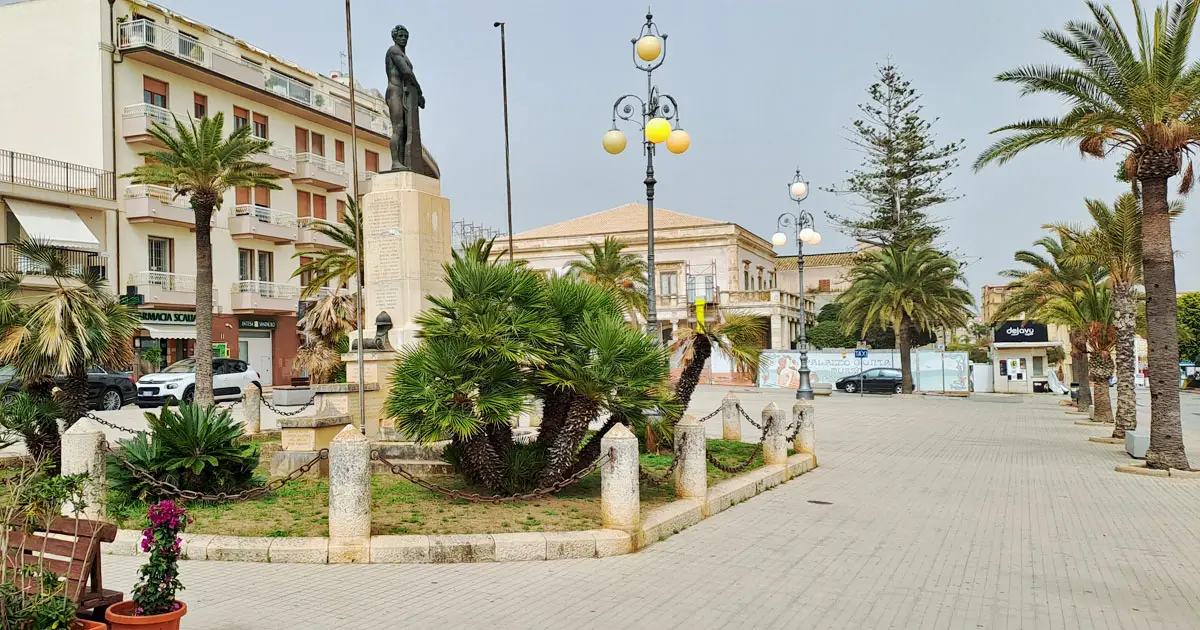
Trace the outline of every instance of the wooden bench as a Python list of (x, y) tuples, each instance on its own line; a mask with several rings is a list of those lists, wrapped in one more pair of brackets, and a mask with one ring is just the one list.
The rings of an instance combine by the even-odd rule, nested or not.
[(58, 517), (43, 531), (28, 532), (18, 525), (9, 530), (5, 554), (5, 563), (13, 582), (27, 592), (36, 592), (42, 587), (37, 577), (12, 576), (13, 570), (25, 567), (40, 567), (58, 576), (65, 584), (64, 596), (70, 598), (81, 612), (95, 608), (101, 619), (105, 608), (124, 599), (124, 593), (103, 588), (101, 566), (101, 542), (114, 542), (117, 530), (115, 524), (68, 517)]

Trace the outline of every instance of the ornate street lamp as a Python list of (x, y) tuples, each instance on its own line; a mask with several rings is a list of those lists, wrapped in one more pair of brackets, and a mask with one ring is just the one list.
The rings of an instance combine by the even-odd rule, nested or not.
[(799, 292), (801, 312), (798, 346), (800, 353), (799, 384), (796, 395), (797, 399), (812, 400), (814, 396), (811, 385), (807, 359), (806, 322), (807, 314), (804, 297), (804, 265), (803, 244), (807, 243), (814, 246), (821, 242), (821, 235), (813, 229), (815, 224), (812, 215), (803, 209), (800, 205), (808, 195), (809, 189), (808, 183), (798, 169), (789, 187), (789, 197), (798, 204), (796, 213), (782, 213), (777, 220), (777, 231), (772, 237), (772, 243), (776, 246), (786, 245), (788, 238), (785, 229), (790, 228), (794, 230), (798, 251), (797, 263), (799, 280)]
[(612, 127), (603, 137), (603, 147), (610, 154), (620, 154), (627, 144), (625, 134), (617, 128), (617, 119), (637, 122), (642, 135), (643, 152), (646, 157), (646, 175), (645, 180), (648, 215), (647, 256), (647, 329), (657, 342), (661, 342), (656, 311), (654, 237), (654, 191), (655, 183), (653, 160), (657, 144), (664, 143), (669, 151), (676, 154), (683, 154), (690, 146), (690, 137), (679, 125), (678, 105), (673, 97), (660, 91), (653, 83), (651, 74), (665, 62), (667, 34), (661, 34), (652, 19), (652, 14), (648, 12), (638, 36), (632, 40), (635, 67), (647, 74), (647, 97), (644, 99), (634, 94), (627, 94), (617, 99), (613, 107)]

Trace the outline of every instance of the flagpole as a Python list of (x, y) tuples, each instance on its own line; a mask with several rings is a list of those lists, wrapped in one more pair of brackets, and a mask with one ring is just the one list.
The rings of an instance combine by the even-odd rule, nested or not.
[(356, 285), (357, 349), (357, 371), (359, 414), (361, 423), (360, 430), (365, 436), (367, 429), (365, 406), (364, 369), (364, 333), (365, 317), (363, 296), (364, 272), (362, 257), (364, 252), (363, 211), (359, 204), (358, 194), (357, 123), (356, 86), (353, 59), (351, 0), (345, 0), (345, 22), (349, 79), (351, 142), (351, 175), (349, 184), (350, 196), (357, 210), (356, 235), (357, 280)]

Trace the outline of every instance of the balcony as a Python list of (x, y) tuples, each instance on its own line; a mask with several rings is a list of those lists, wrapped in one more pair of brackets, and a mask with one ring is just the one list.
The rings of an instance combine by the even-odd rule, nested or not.
[(134, 54), (138, 51), (149, 49), (176, 58), (189, 64), (207, 69), (245, 84), (262, 87), (264, 78), (262, 69), (173, 30), (147, 20), (135, 20), (119, 25), (118, 46), (125, 54)]
[[(336, 114), (332, 99), (327, 95), (318, 91), (310, 84), (304, 83), (272, 70), (265, 75), (265, 88), (275, 94), (331, 115)], [(345, 118), (349, 119), (348, 112)]]
[(313, 227), (319, 225), (338, 225), (331, 222), (311, 217), (302, 217), (297, 220), (299, 232), (296, 242), (297, 247), (306, 247), (315, 249), (332, 250), (344, 249), (342, 245), (326, 234)]
[(196, 299), (196, 277), (192, 275), (150, 271), (143, 271), (130, 274), (128, 280), (128, 285), (136, 288), (137, 293), (143, 297), (143, 307), (194, 307)]
[(171, 112), (164, 108), (146, 103), (138, 103), (125, 106), (122, 111), (122, 134), (126, 141), (132, 144), (145, 144), (161, 148), (165, 146), (150, 135), (149, 130), (156, 123), (168, 126), (173, 126), (173, 116)]
[[(15, 273), (22, 277), (20, 281), (21, 286), (52, 288), (58, 283), (48, 275), (49, 268), (42, 262), (31, 259), (19, 253), (16, 244), (0, 243), (0, 274)], [(91, 274), (104, 279), (108, 279), (108, 254), (93, 251), (56, 247), (54, 249), (58, 257), (64, 262), (69, 273), (78, 275)]]
[(274, 174), (282, 176), (291, 176), (295, 174), (296, 170), (296, 162), (294, 153), (290, 148), (276, 145), (272, 145), (264, 153), (257, 155), (254, 159), (267, 165), (267, 170)]
[(231, 293), (231, 307), (234, 312), (241, 313), (294, 313), (298, 311), (300, 288), (293, 285), (251, 280), (245, 280), (234, 283)]
[(292, 214), (252, 204), (239, 204), (234, 207), (234, 211), (228, 223), (232, 239), (257, 239), (277, 243), (293, 242), (297, 240), (298, 230), (296, 217)]
[(344, 190), (348, 185), (348, 178), (344, 164), (313, 153), (298, 153), (296, 157), (296, 172), (292, 179), (295, 184), (308, 185), (322, 188), (328, 191), (333, 192)]
[[(719, 291), (719, 298), (722, 308), (733, 310), (745, 310), (753, 314), (798, 314), (801, 310), (801, 304), (799, 295), (778, 289), (764, 289), (744, 291)], [(810, 310), (813, 302), (810, 298), (805, 301)]]
[(131, 223), (151, 223), (191, 228), (195, 228), (195, 215), (187, 199), (176, 195), (172, 189), (160, 186), (148, 185), (127, 186), (124, 193), (127, 220)]
[(0, 149), (0, 183), (6, 183), (49, 191), (97, 199), (115, 201), (114, 180), (114, 172), (7, 150)]

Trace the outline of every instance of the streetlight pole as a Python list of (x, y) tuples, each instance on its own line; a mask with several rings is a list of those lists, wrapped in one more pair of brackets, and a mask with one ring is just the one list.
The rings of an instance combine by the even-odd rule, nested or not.
[(510, 263), (514, 262), (513, 228), (512, 213), (512, 196), (509, 141), (509, 126), (507, 92), (506, 54), (505, 43), (505, 22), (495, 22), (494, 27), (500, 28), (501, 41), (502, 82), (504, 123), (507, 203), (508, 251)]
[(777, 217), (777, 231), (772, 238), (773, 245), (782, 246), (788, 241), (784, 229), (793, 228), (797, 246), (798, 289), (801, 313), (799, 331), (798, 348), (800, 353), (799, 384), (796, 394), (796, 399), (811, 400), (815, 397), (811, 385), (807, 356), (806, 323), (807, 313), (804, 295), (805, 291), (804, 278), (804, 261), (803, 246), (805, 242), (814, 245), (821, 243), (821, 235), (813, 229), (815, 225), (813, 215), (802, 209), (801, 204), (808, 195), (809, 187), (798, 168), (795, 175), (789, 186), (789, 197), (798, 204), (796, 213), (785, 212)]
[[(356, 287), (357, 351), (358, 397), (359, 417), (361, 421), (360, 431), (366, 435), (367, 429), (365, 399), (365, 392), (363, 388), (364, 368), (364, 333), (365, 317), (363, 295), (365, 274), (363, 265), (364, 243), (362, 220), (362, 212), (360, 207), (355, 237), (357, 266)], [(351, 144), (351, 172), (349, 184), (349, 197), (358, 208), (358, 164), (357, 160), (356, 87), (353, 60), (351, 0), (345, 0), (345, 20), (349, 81)]]
[[(690, 137), (679, 125), (678, 104), (673, 97), (660, 91), (653, 83), (652, 73), (665, 62), (667, 34), (661, 34), (654, 23), (652, 14), (648, 12), (638, 37), (632, 39), (635, 67), (647, 74), (647, 95), (645, 99), (633, 94), (627, 94), (617, 99), (613, 107), (612, 126), (603, 138), (603, 147), (611, 154), (619, 154), (626, 146), (626, 137), (617, 127), (617, 118), (639, 123), (646, 162), (645, 184), (647, 204), (647, 330), (658, 344), (662, 341), (658, 326), (655, 281), (654, 210), (655, 187), (654, 160), (656, 144), (665, 142), (669, 151), (676, 154), (684, 153), (690, 145)], [(634, 101), (641, 107), (635, 107)]]

